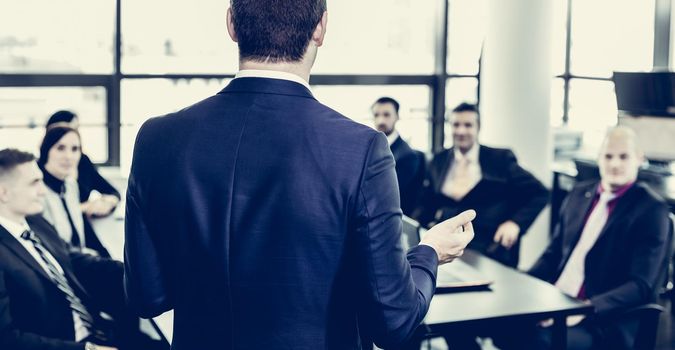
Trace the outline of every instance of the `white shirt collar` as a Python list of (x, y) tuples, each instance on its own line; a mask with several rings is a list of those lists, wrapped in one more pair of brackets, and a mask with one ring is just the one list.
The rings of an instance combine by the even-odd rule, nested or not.
[(391, 134), (387, 136), (388, 143), (390, 147), (400, 136), (399, 133), (395, 130), (393, 130)]
[(29, 227), (25, 220), (20, 224), (6, 218), (0, 215), (0, 225), (6, 229), (11, 235), (18, 239), (21, 238), (22, 233), (29, 229)]
[(466, 159), (475, 164), (478, 164), (479, 160), (479, 149), (480, 147), (478, 143), (476, 142), (466, 154), (462, 154), (456, 146), (454, 149), (454, 153), (455, 159), (462, 159), (466, 158)]
[(300, 84), (304, 86), (311, 91), (310, 86), (306, 80), (297, 75), (291, 73), (279, 71), (267, 70), (262, 70), (244, 69), (246, 70), (241, 70), (235, 75), (235, 79), (248, 77), (267, 78), (285, 80), (292, 81)]

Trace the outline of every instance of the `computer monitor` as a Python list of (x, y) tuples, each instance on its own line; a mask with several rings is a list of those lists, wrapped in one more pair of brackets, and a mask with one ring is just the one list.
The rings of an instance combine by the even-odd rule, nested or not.
[(614, 72), (613, 81), (614, 81), (618, 110), (627, 112), (634, 115), (669, 116), (675, 116), (675, 73), (669, 72)]

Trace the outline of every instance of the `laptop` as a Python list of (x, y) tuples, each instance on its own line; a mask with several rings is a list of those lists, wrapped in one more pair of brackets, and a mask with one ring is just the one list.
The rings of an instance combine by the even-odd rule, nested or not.
[[(479, 271), (459, 258), (450, 263), (439, 266), (437, 278), (437, 293), (488, 290), (493, 281), (487, 278)], [(406, 250), (419, 244), (422, 235), (426, 233), (425, 229), (420, 227), (419, 223), (407, 216), (403, 216), (402, 236), (401, 238), (403, 246)]]

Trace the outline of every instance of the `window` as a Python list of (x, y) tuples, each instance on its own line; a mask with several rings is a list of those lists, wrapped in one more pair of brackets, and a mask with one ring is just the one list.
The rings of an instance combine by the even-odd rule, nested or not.
[(651, 71), (653, 62), (654, 28), (654, 0), (582, 0), (573, 2), (571, 18), (571, 73), (578, 76), (611, 77), (613, 71)]
[(396, 99), (400, 105), (399, 115), (400, 119), (396, 126), (402, 138), (408, 142), (412, 148), (427, 152), (431, 151), (430, 136), (430, 123), (429, 116), (430, 90), (428, 86), (398, 85), (364, 86), (312, 86), (314, 96), (321, 102), (350, 118), (358, 122), (372, 127), (372, 117), (371, 106), (380, 97), (387, 96)]
[(568, 126), (572, 129), (582, 131), (584, 147), (587, 151), (594, 154), (599, 147), (602, 140), (608, 128), (617, 124), (617, 116), (618, 114), (613, 82), (582, 79), (573, 79), (570, 81), (569, 104), (569, 113), (570, 117)]
[[(613, 83), (611, 78), (614, 71), (651, 71), (654, 61), (655, 24), (655, 0), (557, 0), (554, 4), (554, 51), (553, 70), (558, 78), (553, 81), (551, 93), (551, 125), (565, 127), (583, 134), (583, 149), (593, 155), (600, 145), (607, 128), (617, 124), (617, 109)], [(569, 71), (565, 66), (565, 61), (569, 59)], [(569, 96), (566, 105), (564, 95)], [(570, 30), (570, 38), (565, 34)], [(566, 46), (569, 39), (569, 51)]]
[(54, 1), (44, 0), (0, 0), (0, 24), (0, 72), (13, 73), (111, 73), (113, 69), (113, 50), (115, 2), (111, 0), (90, 1), (86, 0)]
[(69, 110), (77, 114), (80, 120), (80, 132), (82, 139), (83, 151), (95, 162), (105, 162), (108, 157), (107, 150), (106, 105), (106, 93), (104, 87), (22, 87), (20, 88), (0, 88), (0, 149), (10, 147), (17, 148), (37, 154), (45, 131), (44, 126), (50, 115), (59, 110)]
[(236, 72), (238, 67), (238, 48), (228, 35), (226, 23), (226, 13), (230, 2), (217, 0), (203, 0), (195, 2), (179, 1), (145, 0), (143, 1), (124, 1), (122, 8), (122, 32), (123, 46), (122, 71), (126, 74), (151, 74), (200, 73), (223, 74)]
[(314, 74), (432, 74), (434, 67), (434, 51), (436, 8), (432, 2), (422, 2), (411, 0), (371, 0), (367, 1), (351, 0), (328, 1), (329, 15), (325, 41), (319, 52), (313, 71)]
[(480, 60), (487, 21), (486, 0), (449, 0), (449, 7), (448, 30), (448, 44), (447, 67), (448, 72), (452, 74), (473, 75), (478, 74)]

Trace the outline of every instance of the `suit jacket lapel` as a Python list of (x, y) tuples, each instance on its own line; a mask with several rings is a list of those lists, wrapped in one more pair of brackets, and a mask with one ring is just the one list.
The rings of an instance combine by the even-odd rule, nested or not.
[(579, 209), (573, 212), (577, 213), (570, 218), (565, 229), (565, 235), (569, 237), (564, 241), (567, 243), (563, 248), (563, 257), (562, 261), (566, 262), (569, 255), (581, 236), (581, 233), (584, 226), (586, 217), (593, 201), (597, 184), (586, 187), (579, 197), (569, 203), (569, 205)]
[(441, 169), (437, 183), (435, 185), (435, 189), (436, 193), (441, 193), (441, 189), (449, 171), (454, 161), (454, 147), (444, 151), (445, 153), (443, 156), (442, 163), (440, 169)]
[(54, 246), (54, 242), (43, 234), (42, 233), (41, 228), (36, 225), (31, 225), (31, 229), (38, 235), (42, 243), (47, 249), (49, 252), (59, 264), (64, 272), (64, 274), (67, 278), (73, 289), (77, 290), (76, 294), (81, 298), (83, 296), (88, 297), (86, 290), (79, 282), (70, 268), (69, 257), (64, 255), (63, 249), (58, 249)]
[(596, 244), (601, 240), (611, 226), (618, 220), (626, 215), (628, 210), (630, 210), (631, 206), (630, 204), (635, 202), (632, 198), (636, 193), (635, 188), (639, 185), (634, 184), (618, 201), (597, 239)]
[(21, 260), (34, 270), (40, 275), (50, 281), (50, 283), (53, 283), (51, 279), (44, 270), (41, 266), (25, 248), (3, 227), (0, 226), (0, 243), (2, 243)]

